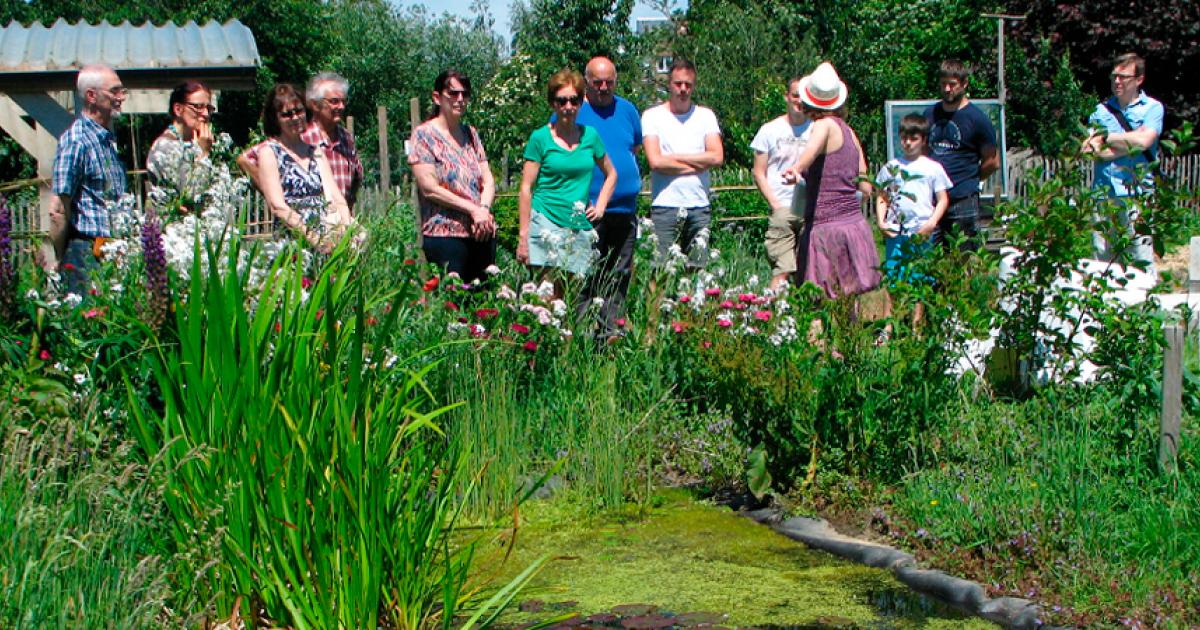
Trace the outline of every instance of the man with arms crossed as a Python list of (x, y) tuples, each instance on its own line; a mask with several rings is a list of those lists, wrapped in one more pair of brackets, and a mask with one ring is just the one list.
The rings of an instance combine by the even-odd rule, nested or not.
[(79, 73), (76, 88), (82, 107), (80, 115), (60, 137), (54, 160), (49, 209), (49, 229), (47, 242), (39, 252), (44, 268), (49, 272), (63, 271), (66, 291), (82, 295), (87, 292), (87, 273), (97, 267), (101, 243), (112, 235), (108, 204), (117, 203), (126, 192), (126, 171), (116, 149), (116, 139), (110, 128), (128, 94), (114, 70), (106, 65), (86, 65)]
[[(592, 127), (598, 132), (617, 174), (617, 183), (604, 215), (594, 226), (598, 236), (597, 246), (600, 256), (598, 265), (581, 292), (579, 308), (584, 311), (597, 296), (605, 301), (600, 307), (601, 334), (613, 342), (621, 335), (617, 321), (623, 317), (624, 305), (631, 278), (634, 249), (637, 233), (637, 200), (641, 187), (641, 177), (635, 153), (642, 145), (642, 126), (638, 110), (631, 102), (614, 94), (617, 77), (614, 62), (604, 57), (594, 57), (585, 68), (585, 99), (575, 119), (578, 124)], [(589, 193), (590, 201), (594, 204), (605, 180), (598, 167), (593, 175)]]
[(939, 225), (943, 237), (953, 233), (967, 237), (961, 248), (967, 251), (977, 250), (980, 181), (987, 178), (999, 168), (1000, 162), (994, 127), (987, 115), (970, 101), (967, 95), (971, 70), (959, 60), (951, 59), (943, 62), (939, 70), (939, 83), (941, 102), (930, 107), (924, 113), (930, 124), (929, 143), (930, 157), (942, 165), (953, 185), (949, 192), (950, 204)]
[[(1158, 140), (1162, 131), (1164, 108), (1160, 102), (1148, 96), (1141, 89), (1145, 76), (1145, 61), (1133, 52), (1116, 57), (1110, 76), (1113, 96), (1098, 105), (1089, 118), (1089, 125), (1096, 130), (1084, 143), (1082, 151), (1096, 155), (1093, 186), (1103, 190), (1107, 196), (1123, 206), (1117, 217), (1122, 228), (1134, 242), (1124, 256), (1147, 266), (1148, 271), (1154, 272), (1154, 256), (1151, 237), (1147, 235), (1136, 235), (1134, 227), (1138, 216), (1138, 204), (1129, 198), (1148, 193), (1154, 183), (1148, 164), (1157, 159)], [(1119, 257), (1102, 233), (1093, 233), (1093, 245), (1096, 257), (1107, 262)], [(1136, 174), (1140, 167), (1144, 176), (1139, 182)]]
[(787, 81), (785, 96), (787, 113), (761, 126), (750, 146), (754, 151), (753, 174), (755, 183), (765, 199), (771, 211), (765, 239), (767, 253), (773, 267), (770, 288), (777, 291), (796, 270), (795, 242), (804, 225), (805, 193), (803, 179), (794, 185), (783, 183), (781, 172), (797, 162), (810, 135), (811, 123), (804, 114), (799, 88), (802, 77), (797, 76)]
[(642, 127), (647, 161), (652, 172), (652, 206), (651, 217), (658, 242), (657, 262), (665, 261), (672, 245), (679, 239), (682, 252), (688, 255), (688, 268), (703, 268), (708, 258), (707, 243), (711, 212), (709, 198), (709, 170), (723, 163), (723, 147), (718, 122), (712, 110), (695, 104), (691, 98), (696, 82), (696, 68), (690, 61), (676, 57), (670, 73), (669, 100), (642, 113)]

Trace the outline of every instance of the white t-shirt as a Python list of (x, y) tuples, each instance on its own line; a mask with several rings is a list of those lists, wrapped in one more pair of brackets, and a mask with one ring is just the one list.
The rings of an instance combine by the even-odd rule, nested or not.
[(805, 191), (803, 179), (796, 184), (785, 184), (782, 179), (781, 172), (795, 164), (811, 136), (811, 121), (806, 119), (801, 125), (791, 125), (785, 114), (761, 126), (749, 147), (756, 152), (767, 155), (767, 180), (774, 195), (781, 205), (791, 207), (796, 214), (802, 215), (805, 207)]
[[(695, 104), (686, 114), (676, 115), (670, 112), (669, 104), (665, 103), (646, 110), (641, 116), (643, 139), (658, 137), (660, 150), (663, 155), (701, 153), (705, 151), (706, 138), (710, 135), (720, 135), (720, 129), (714, 113), (709, 109)], [(652, 193), (652, 205), (671, 207), (703, 207), (709, 205), (709, 174), (707, 170), (698, 174), (684, 175), (671, 175), (653, 171), (651, 175)]]
[(908, 160), (902, 157), (890, 161), (882, 167), (875, 182), (891, 200), (886, 223), (899, 225), (901, 234), (913, 234), (932, 216), (936, 201), (936, 193), (950, 189), (953, 185), (941, 164), (925, 156), (921, 156), (914, 160)]

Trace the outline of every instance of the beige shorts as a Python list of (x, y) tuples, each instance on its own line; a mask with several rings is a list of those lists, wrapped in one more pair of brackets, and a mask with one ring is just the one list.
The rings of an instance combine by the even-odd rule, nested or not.
[(773, 276), (795, 273), (797, 269), (795, 251), (797, 239), (804, 225), (803, 217), (795, 215), (789, 207), (781, 207), (773, 210), (768, 222), (765, 238), (765, 244), (768, 256), (773, 268), (772, 272)]

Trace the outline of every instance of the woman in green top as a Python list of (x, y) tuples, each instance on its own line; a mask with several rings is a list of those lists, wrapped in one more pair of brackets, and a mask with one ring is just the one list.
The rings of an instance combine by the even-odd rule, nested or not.
[[(518, 260), (543, 269), (557, 268), (580, 275), (586, 274), (595, 255), (593, 245), (597, 238), (592, 224), (601, 220), (616, 183), (617, 176), (596, 129), (576, 124), (576, 115), (583, 101), (584, 83), (580, 73), (564, 69), (550, 79), (547, 91), (548, 100), (555, 114), (555, 121), (532, 132), (524, 154), (524, 164), (519, 200), (519, 237), (517, 253)], [(589, 199), (589, 190), (595, 167), (599, 167), (606, 179), (595, 201)]]

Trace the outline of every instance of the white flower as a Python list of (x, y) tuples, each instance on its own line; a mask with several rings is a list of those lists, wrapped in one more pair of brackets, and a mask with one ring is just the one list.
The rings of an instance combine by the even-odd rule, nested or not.
[(536, 284), (530, 283), (523, 283), (520, 289), (520, 293), (523, 297), (524, 295), (537, 294), (538, 292), (538, 288)]
[(668, 298), (664, 298), (660, 306), (660, 309), (662, 312), (669, 313), (673, 311), (677, 303), (673, 300)]
[(682, 207), (677, 210), (677, 214), (676, 216), (678, 221), (685, 221), (688, 217), (688, 212), (687, 208), (682, 208)]
[(82, 296), (76, 293), (71, 292), (67, 294), (64, 299), (64, 304), (69, 308), (73, 309), (79, 306), (82, 301)]
[(77, 385), (83, 385), (87, 380), (87, 376), (82, 373), (77, 373), (73, 375), (73, 379)]
[(709, 257), (711, 261), (715, 261), (719, 259), (721, 254), (720, 250), (716, 248), (712, 248), (709, 252)]
[(512, 301), (517, 299), (517, 293), (512, 288), (507, 285), (502, 285), (500, 289), (496, 292), (496, 298), (507, 301)]
[(551, 308), (555, 316), (560, 317), (564, 316), (567, 311), (567, 305), (562, 299), (556, 299), (551, 302)]
[(452, 333), (456, 333), (460, 331), (468, 329), (468, 324), (456, 321), (447, 323), (447, 332)]
[(597, 296), (592, 298), (591, 302), (592, 306), (598, 307), (598, 308), (603, 306), (606, 300), (602, 297)]
[(500, 273), (500, 268), (494, 264), (485, 267), (485, 273), (489, 275), (496, 275)]
[(554, 293), (554, 285), (548, 281), (543, 281), (536, 289), (536, 295), (541, 298), (546, 298), (552, 296)]
[(36, 289), (31, 288), (25, 293), (25, 298), (30, 301), (35, 301), (39, 300), (40, 296)]

